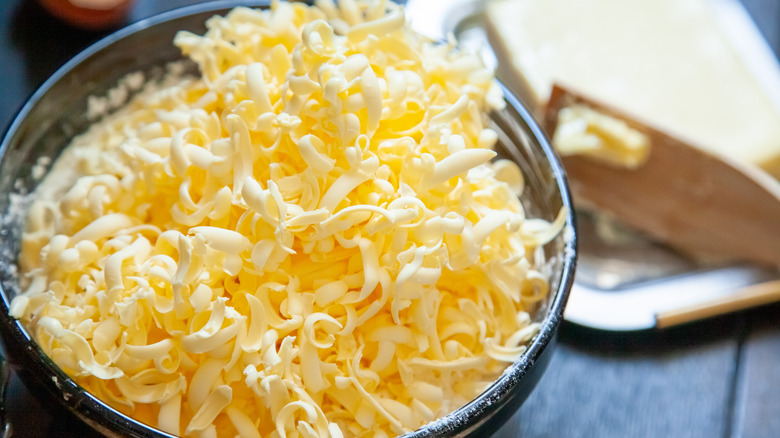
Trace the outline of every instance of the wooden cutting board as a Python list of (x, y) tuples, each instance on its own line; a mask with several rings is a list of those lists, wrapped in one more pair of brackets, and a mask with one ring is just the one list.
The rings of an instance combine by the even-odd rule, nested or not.
[(636, 169), (623, 169), (601, 163), (584, 156), (569, 156), (562, 159), (575, 199), (607, 212), (626, 224), (677, 249), (703, 260), (717, 262), (748, 261), (780, 268), (780, 182), (759, 169), (714, 155), (667, 134), (615, 109), (556, 85), (553, 90), (544, 115), (543, 127), (551, 138), (556, 130), (559, 110), (575, 103), (585, 105), (601, 113), (624, 120), (626, 124), (650, 137), (651, 150), (646, 163)]

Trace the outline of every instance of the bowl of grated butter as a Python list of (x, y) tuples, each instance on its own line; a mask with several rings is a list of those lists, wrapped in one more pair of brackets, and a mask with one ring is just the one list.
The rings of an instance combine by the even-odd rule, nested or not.
[(409, 29), (401, 6), (387, 1), (325, 1), (314, 4), (214, 2), (180, 9), (134, 24), (102, 40), (66, 64), (33, 96), (10, 127), (2, 143), (0, 167), (2, 226), (0, 322), (8, 360), (36, 395), (64, 408), (106, 436), (295, 437), (486, 436), (516, 411), (544, 372), (574, 276), (576, 237), (564, 173), (543, 134), (526, 111), (474, 54), (459, 50), (453, 42), (433, 42)]

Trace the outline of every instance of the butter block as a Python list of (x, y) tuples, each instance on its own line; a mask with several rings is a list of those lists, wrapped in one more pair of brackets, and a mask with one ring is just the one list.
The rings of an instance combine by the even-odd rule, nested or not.
[[(780, 84), (780, 77), (765, 67), (758, 76), (754, 65), (745, 55), (744, 45), (734, 44), (735, 25), (744, 26), (745, 21), (724, 19), (723, 5), (736, 6), (735, 0), (678, 0), (495, 0), (486, 7), (486, 28), (499, 60), (499, 75), (540, 118), (554, 82), (599, 100), (703, 149), (746, 163), (758, 165), (780, 179), (780, 100), (773, 97)], [(777, 69), (776, 60), (768, 65)]]

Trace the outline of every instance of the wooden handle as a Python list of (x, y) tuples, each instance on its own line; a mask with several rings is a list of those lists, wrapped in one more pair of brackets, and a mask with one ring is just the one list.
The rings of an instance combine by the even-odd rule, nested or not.
[(741, 288), (728, 296), (681, 308), (666, 311), (656, 314), (656, 327), (661, 328), (668, 327), (723, 314), (780, 301), (780, 279)]

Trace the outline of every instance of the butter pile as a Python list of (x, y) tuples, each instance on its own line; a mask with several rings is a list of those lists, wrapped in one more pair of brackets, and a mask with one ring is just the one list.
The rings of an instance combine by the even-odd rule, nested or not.
[(524, 349), (539, 327), (528, 314), (549, 290), (533, 253), (559, 232), (564, 216), (552, 223), (526, 217), (518, 196), (524, 184), (514, 163), (493, 161), (497, 133), (487, 127), (487, 112), (504, 104), (492, 75), (475, 57), (447, 44), (433, 44), (407, 28), (402, 7), (390, 2), (322, 1), (316, 7), (278, 2), (269, 11), (240, 8), (209, 20), (205, 36), (179, 32), (174, 43), (200, 67), (200, 79), (170, 78), (143, 91), (124, 108), (95, 124), (69, 146), (49, 174), (30, 210), (20, 261), (27, 289), (12, 301), (11, 315), (22, 320), (46, 353), (77, 382), (118, 410), (167, 432), (187, 436), (295, 437), (391, 436), (411, 431), (456, 409), (482, 392)]

